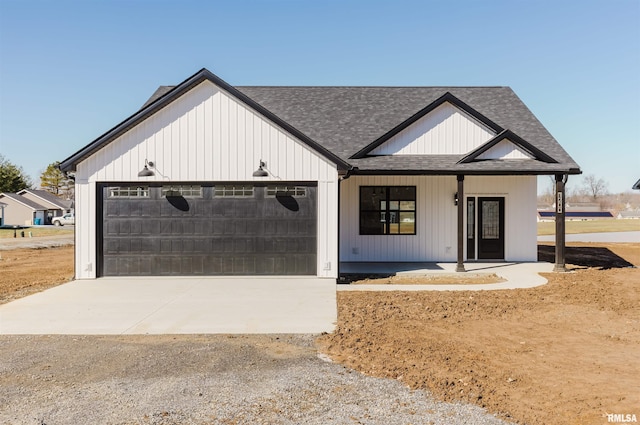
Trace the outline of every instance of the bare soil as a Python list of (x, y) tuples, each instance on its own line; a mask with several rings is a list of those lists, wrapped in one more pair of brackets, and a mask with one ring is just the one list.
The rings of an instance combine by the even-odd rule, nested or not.
[(16, 249), (0, 251), (0, 304), (29, 295), (72, 280), (74, 275), (73, 246), (58, 247), (37, 249)]
[[(338, 292), (339, 321), (336, 331), (317, 339), (318, 348), (336, 361), (369, 375), (397, 379), (412, 388), (428, 390), (441, 400), (472, 402), (510, 421), (529, 424), (607, 424), (606, 413), (640, 414), (640, 269), (630, 267), (640, 265), (640, 244), (580, 244), (569, 244), (566, 255), (570, 273), (548, 273), (548, 285), (530, 289), (487, 291), (436, 292)], [(71, 280), (73, 273), (73, 247), (42, 249), (18, 249), (0, 252), (0, 304)], [(553, 246), (544, 245), (539, 248), (540, 260), (553, 261)]]
[[(525, 424), (607, 424), (606, 413), (640, 414), (640, 269), (628, 267), (640, 264), (640, 244), (581, 244), (568, 245), (567, 255), (570, 273), (546, 273), (549, 284), (537, 288), (513, 290), (445, 292), (338, 292), (338, 326), (334, 333), (320, 337), (317, 343), (332, 359), (369, 375), (398, 379), (412, 388), (429, 390), (442, 400), (472, 402), (508, 420)], [(553, 247), (540, 246), (540, 256), (553, 255)]]

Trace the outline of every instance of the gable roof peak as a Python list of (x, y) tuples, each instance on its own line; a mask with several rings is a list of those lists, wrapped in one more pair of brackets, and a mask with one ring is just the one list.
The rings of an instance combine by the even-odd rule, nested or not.
[(456, 164), (464, 164), (479, 160), (480, 156), (502, 141), (507, 140), (524, 151), (534, 159), (548, 163), (558, 163), (555, 159), (540, 150), (519, 136), (509, 129), (505, 129), (493, 138), (459, 160)]
[(463, 111), (489, 128), (496, 133), (501, 133), (504, 129), (500, 126), (455, 96), (448, 90), (445, 93), (410, 117), (350, 157), (356, 159), (364, 158), (375, 149), (423, 117), (424, 117), (442, 105), (448, 103)]
[(220, 78), (205, 68), (203, 68), (156, 99), (149, 102), (141, 109), (77, 152), (60, 163), (60, 170), (65, 171), (74, 171), (77, 164), (90, 156), (132, 128), (136, 126), (167, 105), (176, 100), (196, 86), (207, 80), (237, 99), (304, 143), (324, 157), (336, 164), (339, 169), (346, 170), (352, 168), (349, 164), (337, 155), (327, 149), (282, 119), (272, 112)]

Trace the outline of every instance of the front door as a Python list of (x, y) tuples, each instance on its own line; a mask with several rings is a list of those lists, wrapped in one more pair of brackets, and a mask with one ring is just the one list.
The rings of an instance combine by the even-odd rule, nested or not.
[(504, 197), (480, 197), (478, 200), (478, 230), (477, 234), (478, 240), (478, 259), (504, 260), (504, 230), (505, 226), (504, 219)]

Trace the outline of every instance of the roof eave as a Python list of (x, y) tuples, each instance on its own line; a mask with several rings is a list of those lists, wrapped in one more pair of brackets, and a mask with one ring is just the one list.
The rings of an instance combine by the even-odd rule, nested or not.
[(428, 175), (455, 176), (459, 175), (480, 176), (507, 176), (511, 175), (515, 176), (530, 175), (551, 175), (562, 174), (577, 175), (582, 174), (581, 169), (573, 168), (554, 170), (526, 169), (518, 170), (471, 170), (449, 169), (399, 170), (377, 169), (367, 169), (353, 168), (350, 173), (352, 175), (378, 175), (391, 176), (396, 175), (400, 176), (411, 175)]

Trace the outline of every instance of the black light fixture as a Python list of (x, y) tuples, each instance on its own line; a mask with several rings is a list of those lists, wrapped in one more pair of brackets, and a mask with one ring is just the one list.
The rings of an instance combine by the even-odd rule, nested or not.
[(150, 171), (148, 167), (154, 168), (154, 162), (148, 161), (146, 158), (144, 167), (138, 174), (139, 177), (146, 177), (155, 176), (155, 172), (151, 170)]
[(262, 168), (267, 165), (266, 164), (266, 163), (261, 160), (260, 160), (258, 169), (257, 170), (253, 172), (253, 176), (256, 177), (266, 177), (270, 174), (265, 170)]
[(459, 199), (458, 198), (458, 192), (454, 193), (454, 205), (457, 206), (458, 204)]

